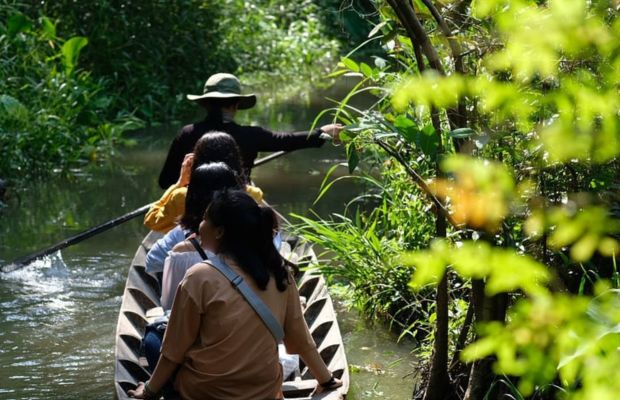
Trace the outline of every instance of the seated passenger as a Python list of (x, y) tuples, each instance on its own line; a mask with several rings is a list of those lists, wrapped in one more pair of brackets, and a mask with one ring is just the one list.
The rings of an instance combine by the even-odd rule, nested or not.
[(262, 201), (263, 194), (260, 188), (250, 185), (242, 169), (239, 150), (234, 139), (226, 133), (220, 132), (208, 132), (197, 141), (192, 153), (186, 154), (182, 164), (178, 181), (167, 189), (160, 199), (151, 206), (144, 219), (144, 225), (148, 228), (157, 232), (166, 233), (175, 227), (179, 216), (183, 214), (186, 193), (191, 173), (195, 166), (212, 162), (224, 162), (236, 173), (249, 194), (258, 202)]
[[(175, 389), (183, 399), (282, 399), (282, 369), (279, 363), (276, 340), (261, 318), (227, 278), (207, 261), (192, 266), (178, 287), (164, 339), (160, 358), (150, 380), (137, 386), (136, 390), (130, 390), (129, 394), (137, 398), (154, 398), (172, 378)], [(273, 244), (273, 211), (267, 207), (260, 208), (247, 194), (240, 191), (222, 191), (216, 193), (205, 214), (205, 219), (200, 225), (201, 244), (214, 253), (239, 275), (268, 308), (284, 331), (283, 343), (290, 354), (299, 354), (320, 385), (316, 390), (334, 389), (342, 384), (334, 378), (321, 358), (303, 317), (298, 290), (285, 262)]]
[[(164, 310), (171, 310), (177, 287), (184, 277), (186, 271), (194, 265), (202, 261), (201, 255), (197, 252), (195, 246), (187, 239), (175, 245), (168, 255), (164, 262), (164, 266), (162, 279), (161, 306)], [(279, 228), (278, 219), (274, 212), (273, 229), (273, 244), (279, 251), (282, 243), (282, 237)], [(208, 249), (204, 249), (209, 259), (213, 254)], [(297, 266), (293, 267), (299, 272)]]
[(192, 172), (186, 198), (184, 195), (185, 204), (183, 208), (184, 212), (180, 220), (180, 224), (170, 231), (162, 238), (156, 241), (146, 256), (146, 272), (155, 276), (159, 273), (163, 272), (164, 262), (170, 250), (177, 244), (193, 233), (197, 233), (199, 224), (214, 191), (226, 188), (240, 188), (236, 175), (232, 169), (222, 162), (203, 164)]

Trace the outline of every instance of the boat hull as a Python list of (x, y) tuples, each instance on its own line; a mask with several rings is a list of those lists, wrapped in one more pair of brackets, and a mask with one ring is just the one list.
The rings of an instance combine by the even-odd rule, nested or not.
[[(152, 231), (146, 236), (136, 252), (130, 267), (119, 314), (116, 335), (115, 366), (115, 385), (116, 397), (120, 400), (128, 399), (127, 391), (135, 388), (138, 382), (147, 380), (150, 375), (146, 367), (146, 362), (141, 352), (141, 342), (146, 326), (149, 322), (146, 311), (160, 306), (160, 296), (157, 280), (145, 272), (145, 261), (146, 255), (153, 244), (161, 235)], [(305, 298), (304, 316), (320, 353), (330, 370), (343, 381), (343, 386), (337, 390), (310, 396), (317, 384), (301, 360), (300, 368), (284, 381), (283, 390), (286, 399), (336, 400), (345, 398), (349, 385), (349, 376), (345, 352), (332, 301), (322, 276), (311, 272), (305, 272), (297, 278), (300, 296)], [(301, 266), (316, 262), (316, 256), (310, 246), (299, 242), (297, 237), (285, 235), (281, 251), (283, 256)]]

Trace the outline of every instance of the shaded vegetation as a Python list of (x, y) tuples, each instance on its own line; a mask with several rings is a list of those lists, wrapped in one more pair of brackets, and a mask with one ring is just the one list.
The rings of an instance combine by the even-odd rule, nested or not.
[(47, 173), (53, 168), (61, 168), (80, 160), (96, 159), (102, 152), (108, 154), (116, 143), (122, 140), (122, 134), (126, 131), (141, 126), (140, 121), (124, 112), (111, 113), (109, 107), (111, 102), (108, 83), (103, 79), (93, 77), (91, 73), (78, 68), (79, 57), (84, 47), (88, 45), (88, 39), (78, 36), (63, 38), (58, 36), (55, 22), (44, 16), (34, 20), (9, 7), (0, 6), (0, 29), (0, 44), (2, 57), (0, 64), (0, 148), (4, 156), (0, 160), (0, 175), (13, 178), (18, 177), (24, 178)]
[[(354, 11), (340, 11), (337, 1), (318, 2), (308, 1), (302, 7), (285, 1), (193, 0), (175, 0), (163, 2), (125, 1), (78, 2), (66, 0), (44, 2), (1, 0), (0, 5), (0, 103), (0, 139), (3, 152), (15, 153), (14, 157), (0, 161), (0, 176), (14, 179), (72, 165), (77, 161), (102, 158), (110, 154), (115, 143), (123, 142), (123, 132), (144, 125), (184, 117), (195, 111), (195, 105), (185, 99), (186, 94), (200, 92), (206, 78), (214, 72), (225, 71), (244, 75), (244, 80), (260, 84), (266, 82), (281, 84), (297, 83), (305, 88), (333, 66), (341, 44), (356, 41), (369, 30), (368, 24)], [(356, 33), (350, 34), (342, 27), (355, 27)]]

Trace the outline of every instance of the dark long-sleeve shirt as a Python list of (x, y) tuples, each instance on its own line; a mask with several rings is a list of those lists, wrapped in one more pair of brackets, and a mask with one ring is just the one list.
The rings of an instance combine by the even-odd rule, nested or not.
[(325, 142), (319, 137), (321, 133), (320, 129), (316, 129), (311, 132), (273, 132), (260, 127), (239, 125), (234, 122), (218, 123), (206, 119), (200, 122), (183, 127), (174, 139), (159, 178), (159, 184), (162, 189), (166, 189), (177, 181), (180, 173), (180, 169), (185, 155), (192, 152), (195, 144), (202, 135), (211, 131), (222, 131), (231, 135), (235, 140), (240, 150), (244, 171), (249, 180), (254, 162), (259, 151), (290, 151), (304, 148), (319, 147)]

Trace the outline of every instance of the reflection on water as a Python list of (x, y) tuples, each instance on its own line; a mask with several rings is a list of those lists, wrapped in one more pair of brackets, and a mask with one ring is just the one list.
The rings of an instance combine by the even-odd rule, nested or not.
[(339, 326), (341, 330), (350, 368), (351, 386), (347, 399), (370, 399), (399, 400), (411, 398), (414, 378), (412, 374), (416, 366), (416, 360), (410, 352), (415, 347), (408, 339), (396, 344), (397, 337), (382, 326), (374, 325), (365, 320), (356, 312), (348, 310), (341, 302), (336, 301)]
[[(113, 392), (114, 333), (128, 266), (146, 231), (139, 220), (133, 220), (14, 272), (0, 274), (0, 399), (109, 399)], [(167, 126), (135, 134), (140, 145), (124, 151), (110, 162), (103, 165), (89, 165), (69, 177), (55, 176), (12, 192), (6, 208), (0, 210), (0, 266), (86, 229), (133, 210), (157, 198), (162, 193), (155, 183), (169, 144), (178, 127)], [(325, 173), (336, 162), (344, 160), (343, 149), (327, 145), (322, 148), (305, 150), (287, 155), (255, 170), (253, 178), (265, 193), (266, 199), (285, 215), (291, 212), (306, 214), (310, 207), (322, 214), (340, 210), (358, 189), (350, 183), (339, 185), (317, 204), (313, 203)], [(412, 379), (401, 379), (411, 372), (413, 360), (409, 353), (411, 346), (394, 344), (391, 336), (381, 329), (367, 327), (356, 314), (341, 310), (341, 325), (350, 362), (353, 366), (351, 399), (375, 398), (399, 399), (411, 396)], [(310, 104), (281, 104), (240, 114), (243, 123), (255, 123), (281, 130), (306, 130), (326, 103), (312, 98)], [(345, 167), (336, 174), (347, 173)]]

